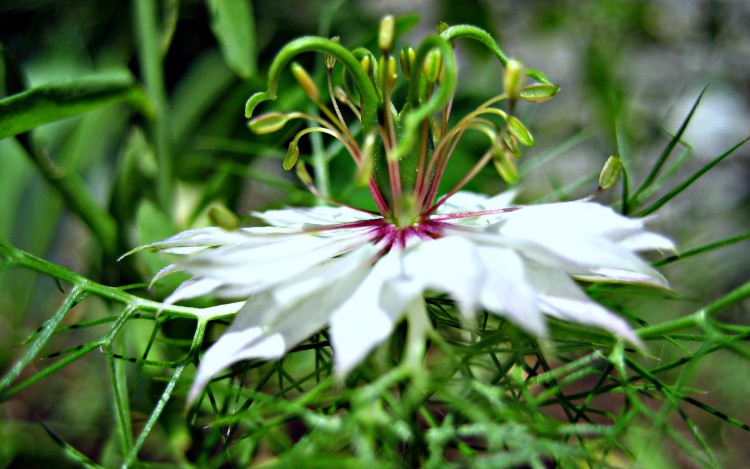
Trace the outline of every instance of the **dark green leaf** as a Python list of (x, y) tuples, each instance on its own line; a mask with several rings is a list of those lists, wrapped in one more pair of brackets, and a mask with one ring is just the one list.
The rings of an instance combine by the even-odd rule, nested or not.
[(246, 78), (255, 73), (256, 67), (256, 52), (254, 19), (251, 1), (246, 0), (208, 0), (209, 11), (212, 17), (211, 28), (219, 43), (223, 57), (228, 66), (240, 76)]
[(119, 102), (128, 102), (142, 108), (146, 106), (146, 98), (140, 88), (130, 76), (114, 76), (110, 75), (84, 77), (64, 82), (41, 86), (29, 90), (0, 100), (0, 139), (16, 135), (33, 129), (38, 126), (91, 111), (104, 106)]

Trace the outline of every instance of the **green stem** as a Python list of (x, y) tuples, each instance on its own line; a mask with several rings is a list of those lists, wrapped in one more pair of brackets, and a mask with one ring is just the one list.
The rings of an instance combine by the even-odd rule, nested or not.
[(202, 320), (215, 319), (232, 315), (237, 310), (232, 306), (217, 307), (204, 309), (172, 305), (165, 305), (159, 302), (138, 297), (120, 289), (103, 285), (92, 281), (68, 269), (20, 250), (0, 238), (0, 258), (5, 258), (12, 265), (28, 268), (61, 281), (74, 285), (74, 289), (82, 293), (91, 294), (123, 304), (130, 305), (140, 311), (153, 312), (168, 315), (172, 317), (179, 317)]
[(156, 195), (160, 206), (165, 213), (171, 213), (174, 172), (172, 157), (172, 139), (167, 97), (165, 89), (158, 23), (157, 7), (160, 3), (150, 0), (135, 0), (136, 36), (138, 44), (138, 57), (147, 91), (156, 108), (156, 112), (152, 124), (157, 151), (157, 157), (159, 168), (157, 179)]
[[(15, 363), (15, 364), (0, 381), (0, 394), (5, 395), (5, 391), (26, 366), (30, 363), (51, 336), (58, 325), (70, 310), (82, 296), (84, 292), (79, 288), (74, 288), (68, 295), (63, 303), (53, 317), (46, 321), (23, 357)], [(0, 400), (3, 400), (1, 396)]]
[(666, 334), (693, 327), (699, 326), (722, 310), (734, 304), (744, 300), (750, 297), (750, 281), (701, 309), (687, 316), (664, 323), (642, 328), (636, 331), (640, 338), (646, 340), (660, 337)]
[[(493, 54), (497, 56), (501, 63), (505, 66), (508, 60), (505, 54), (489, 33), (475, 26), (469, 25), (455, 25), (442, 32), (441, 36), (448, 41), (452, 41), (459, 38), (467, 38), (476, 40), (486, 46)], [(551, 84), (543, 73), (534, 69), (526, 69), (527, 75), (542, 83)]]
[(78, 215), (90, 230), (92, 234), (101, 244), (105, 255), (109, 258), (115, 258), (118, 250), (117, 243), (117, 225), (113, 217), (99, 206), (87, 188), (86, 184), (77, 173), (69, 172), (64, 172), (54, 164), (43, 149), (38, 148), (33, 144), (28, 149), (29, 155), (44, 177), (48, 182), (60, 195), (69, 209)]

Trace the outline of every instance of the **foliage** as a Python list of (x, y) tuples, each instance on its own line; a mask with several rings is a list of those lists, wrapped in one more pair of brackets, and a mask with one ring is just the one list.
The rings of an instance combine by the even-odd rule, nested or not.
[[(723, 374), (728, 390), (718, 397), (703, 391), (716, 388), (710, 377), (724, 366), (748, 370), (750, 328), (746, 319), (750, 282), (693, 268), (692, 260), (720, 255), (750, 238), (747, 229), (716, 238), (707, 226), (703, 237), (688, 237), (681, 253), (653, 261), (676, 277), (696, 275), (701, 288), (659, 292), (613, 285), (588, 285), (589, 295), (631, 320), (649, 349), (646, 354), (627, 348), (606, 335), (560, 322), (553, 324), (552, 344), (538, 343), (504, 321), (483, 314), (472, 327), (460, 323), (452, 302), (442, 297), (427, 298), (428, 310), (439, 334), (431, 342), (422, 378), (407, 381), (393, 362), (400, 354), (398, 334), (342, 384), (331, 377), (332, 359), (326, 330), (278, 362), (246, 361), (216, 379), (198, 404), (186, 410), (184, 400), (202, 350), (222, 332), (237, 307), (200, 300), (183, 307), (159, 303), (180, 279), (148, 288), (147, 282), (167, 261), (145, 251), (117, 262), (118, 257), (137, 246), (165, 238), (180, 229), (207, 225), (212, 206), (245, 213), (250, 209), (316, 203), (299, 183), (279, 170), (291, 135), (251, 137), (241, 116), (246, 96), (266, 88), (267, 56), (299, 33), (294, 23), (265, 21), (280, 13), (262, 2), (133, 1), (71, 6), (56, 34), (80, 30), (79, 18), (96, 18), (84, 32), (88, 63), (52, 40), (15, 60), (13, 46), (31, 37), (16, 29), (17, 38), (3, 36), (0, 88), (0, 261), (0, 348), (2, 409), (0, 463), (41, 466), (66, 455), (71, 464), (86, 466), (242, 467), (253, 464), (275, 467), (475, 466), (479, 467), (624, 466), (668, 467), (675, 462), (715, 467), (735, 464), (748, 449), (729, 447), (722, 434), (747, 436), (749, 415), (744, 409), (745, 372)], [(707, 172), (737, 158), (746, 140), (729, 142), (707, 161), (698, 161), (685, 139), (687, 127), (711, 88), (698, 96), (674, 133), (660, 139), (663, 150), (653, 160), (632, 149), (644, 130), (635, 126), (625, 91), (605, 45), (593, 40), (584, 79), (596, 84), (590, 95), (606, 130), (587, 128), (552, 141), (542, 126), (533, 133), (548, 149), (529, 156), (519, 168), (523, 193), (531, 201), (575, 199), (595, 182), (598, 169), (585, 169), (573, 179), (547, 171), (552, 190), (541, 189), (534, 177), (599, 135), (623, 158), (622, 182), (608, 191), (614, 207), (631, 216), (663, 214), (704, 180)], [(376, 44), (376, 22), (352, 3), (328, 2), (313, 14), (317, 34), (341, 33), (346, 43)], [(317, 137), (300, 140), (300, 158), (316, 162), (316, 177), (330, 177), (330, 191), (355, 203), (363, 196), (352, 183), (352, 169), (333, 158), (342, 148)], [(625, 8), (604, 1), (595, 11), (622, 29), (644, 17), (642, 1)], [(270, 108), (288, 113), (306, 98), (288, 73), (278, 85), (289, 89)], [(469, 186), (478, 191), (498, 191), (497, 176), (486, 170)], [(454, 110), (476, 107), (472, 90), (458, 90)], [(531, 12), (550, 23), (563, 23), (559, 9)], [(401, 15), (397, 34), (404, 35), (417, 24), (414, 15)], [(325, 75), (322, 59), (308, 67), (316, 81)], [(470, 140), (456, 152), (470, 155), (478, 146)], [(445, 7), (450, 22), (469, 22)], [(693, 234), (697, 228), (687, 223), (675, 229)], [(468, 48), (469, 61), (487, 58)]]

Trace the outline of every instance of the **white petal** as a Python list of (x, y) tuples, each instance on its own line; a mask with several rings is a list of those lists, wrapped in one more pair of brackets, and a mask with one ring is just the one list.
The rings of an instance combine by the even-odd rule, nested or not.
[(404, 274), (399, 278), (398, 283), (400, 288), (410, 289), (421, 294), (426, 290), (431, 289), (449, 294), (458, 304), (460, 311), (465, 315), (473, 313), (478, 305), (479, 289), (485, 274), (482, 262), (478, 254), (476, 246), (469, 240), (461, 236), (447, 236), (440, 239), (419, 243), (403, 252), (403, 262)]
[(531, 334), (542, 337), (546, 336), (546, 327), (544, 318), (539, 309), (536, 299), (536, 294), (529, 284), (521, 257), (509, 249), (493, 247), (480, 247), (479, 252), (486, 274), (482, 283), (481, 298), (482, 307), (496, 314), (507, 318)]
[[(590, 277), (605, 280), (605, 272), (618, 273), (612, 281), (626, 281), (625, 272), (630, 272), (633, 278), (640, 278), (639, 283), (646, 283), (660, 285), (667, 283), (660, 273), (631, 251), (604, 237), (591, 236), (583, 234), (571, 235), (563, 229), (556, 230), (550, 226), (545, 233), (530, 234), (525, 238), (515, 235), (505, 235), (505, 227), (499, 229), (500, 233), (493, 234), (494, 226), (482, 232), (462, 232), (479, 244), (511, 248), (528, 259), (560, 268), (570, 275), (582, 278)], [(450, 229), (448, 233), (460, 232)]]
[(302, 273), (316, 265), (333, 258), (356, 247), (368, 242), (367, 238), (363, 238), (359, 232), (352, 232), (336, 237), (327, 237), (308, 235), (289, 235), (283, 240), (266, 245), (247, 247), (242, 245), (206, 252), (184, 261), (185, 269), (194, 275), (214, 278), (229, 284), (243, 285), (245, 294), (252, 294), (269, 288)]
[(214, 291), (223, 283), (215, 279), (196, 277), (184, 282), (171, 294), (164, 300), (164, 305), (170, 305), (178, 302), (182, 300), (194, 298), (205, 295)]
[(529, 279), (537, 292), (540, 308), (547, 314), (556, 318), (602, 328), (640, 347), (641, 342), (626, 321), (615, 314), (610, 312), (593, 301), (579, 288), (571, 278), (562, 271), (532, 262), (526, 262)]
[(623, 247), (635, 251), (642, 251), (653, 250), (671, 252), (676, 252), (676, 247), (671, 240), (659, 234), (651, 232), (642, 232), (627, 237), (619, 242), (618, 244)]
[(576, 279), (592, 282), (604, 282), (621, 283), (636, 284), (663, 288), (669, 290), (670, 287), (666, 279), (658, 272), (652, 269), (652, 273), (646, 274), (626, 270), (622, 270), (607, 268), (593, 269), (589, 275), (576, 275)]
[[(314, 274), (319, 282), (309, 285), (291, 299), (272, 291), (264, 292), (253, 296), (238, 313), (232, 325), (203, 356), (195, 380), (190, 392), (190, 400), (194, 399), (216, 373), (240, 361), (248, 359), (272, 359), (281, 357), (289, 350), (325, 326), (331, 312), (344, 301), (364, 278), (369, 268), (368, 261), (375, 248), (368, 246), (352, 255), (333, 260), (324, 266), (319, 266)], [(302, 285), (291, 281), (287, 288)]]
[(384, 291), (384, 282), (401, 274), (400, 254), (393, 250), (380, 258), (363, 281), (346, 301), (333, 311), (330, 322), (331, 330), (331, 339), (334, 351), (335, 370), (337, 375), (344, 376), (363, 360), (372, 349), (387, 338), (402, 315), (405, 307), (419, 292), (396, 290)]
[(305, 225), (333, 225), (353, 222), (377, 218), (377, 216), (345, 207), (333, 207), (319, 206), (321, 207), (303, 208), (292, 208), (281, 210), (271, 210), (263, 212), (253, 212), (254, 216), (261, 219), (272, 226), (283, 227), (301, 227)]

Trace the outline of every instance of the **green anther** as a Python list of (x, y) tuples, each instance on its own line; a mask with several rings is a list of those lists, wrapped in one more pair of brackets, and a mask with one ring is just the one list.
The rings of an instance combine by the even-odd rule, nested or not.
[(317, 86), (310, 76), (302, 66), (295, 62), (291, 64), (291, 69), (294, 76), (301, 88), (302, 88), (311, 100), (317, 101), (319, 97), (319, 91)]
[(367, 186), (370, 182), (374, 165), (374, 154), (376, 139), (376, 135), (373, 133), (369, 133), (364, 140), (360, 156), (360, 164), (357, 169), (355, 177), (355, 184), (360, 187)]
[(276, 112), (263, 114), (253, 119), (248, 122), (248, 128), (253, 132), (257, 134), (268, 134), (280, 130), (291, 118), (289, 115)]
[(284, 169), (288, 171), (294, 167), (297, 162), (299, 155), (299, 150), (298, 146), (297, 139), (293, 139), (290, 143), (285, 157), (282, 164)]
[(381, 20), (378, 37), (378, 44), (381, 51), (386, 54), (392, 49), (395, 38), (395, 19), (393, 15), (387, 15)]
[(622, 169), (622, 162), (618, 155), (612, 155), (607, 160), (599, 176), (599, 189), (604, 190), (609, 189), (616, 181)]
[[(325, 53), (324, 56), (324, 61), (326, 66), (329, 71), (333, 69), (335, 65), (336, 61), (335, 57), (329, 54)], [(339, 36), (335, 36), (331, 38), (331, 41), (337, 44), (340, 44), (340, 38)]]
[(520, 61), (513, 59), (511, 59), (507, 62), (503, 78), (504, 92), (509, 99), (514, 100), (518, 99), (523, 83), (525, 77), (524, 73), (525, 73), (524, 67)]
[(535, 103), (548, 101), (554, 97), (559, 92), (560, 88), (554, 85), (548, 84), (540, 83), (527, 86), (521, 89), (520, 93), (520, 97), (526, 101)]
[(493, 158), (492, 157), (493, 163), (498, 173), (504, 181), (510, 184), (518, 182), (519, 178), (519, 174), (512, 151), (503, 145), (499, 145), (494, 147), (493, 148), (492, 152)]
[(298, 177), (302, 182), (306, 186), (312, 186), (313, 181), (311, 176), (307, 170), (306, 166), (302, 160), (296, 166), (296, 173)]
[(410, 47), (405, 46), (400, 53), (400, 62), (401, 68), (405, 78), (408, 80), (410, 76), (411, 69), (413, 65), (415, 56), (415, 51)]
[(425, 75), (426, 80), (430, 83), (435, 83), (438, 79), (439, 75), (441, 71), (441, 63), (442, 63), (440, 50), (434, 49), (427, 54), (423, 66), (423, 71)]
[(523, 124), (520, 120), (513, 116), (508, 116), (507, 121), (508, 129), (513, 136), (517, 138), (520, 143), (525, 146), (533, 146), (535, 143), (533, 137), (527, 128)]

